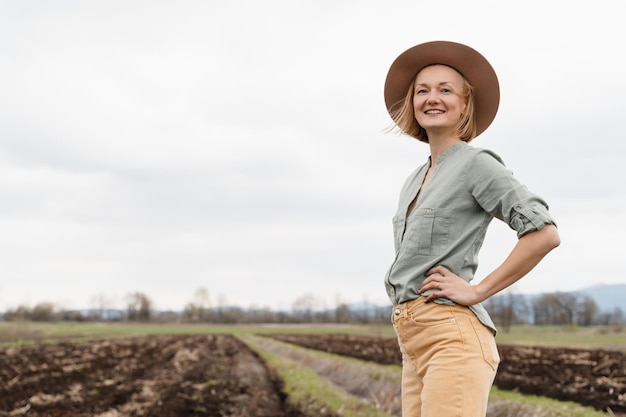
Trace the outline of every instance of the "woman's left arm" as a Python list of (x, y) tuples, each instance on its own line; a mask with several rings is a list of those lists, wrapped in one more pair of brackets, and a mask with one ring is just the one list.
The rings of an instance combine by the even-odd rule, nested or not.
[(549, 252), (560, 244), (560, 237), (556, 226), (549, 224), (538, 230), (528, 233), (521, 237), (509, 255), (502, 264), (476, 285), (472, 285), (457, 276), (443, 266), (434, 267), (427, 273), (428, 277), (423, 283), (419, 293), (432, 289), (439, 290), (429, 295), (425, 302), (428, 302), (440, 297), (444, 297), (463, 305), (473, 305), (484, 301), (491, 296), (515, 283), (533, 269)]

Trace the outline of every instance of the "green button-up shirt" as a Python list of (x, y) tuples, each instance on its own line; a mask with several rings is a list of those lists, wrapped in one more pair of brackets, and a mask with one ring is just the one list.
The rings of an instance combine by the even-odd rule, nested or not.
[[(506, 222), (520, 237), (529, 232), (541, 229), (545, 224), (554, 224), (545, 201), (518, 182), (504, 165), (500, 157), (491, 151), (473, 147), (464, 142), (460, 142), (446, 149), (439, 157), (435, 168), (428, 183), (419, 191), (430, 165), (430, 160), (411, 174), (405, 182), (400, 195), (398, 210), (393, 219), (395, 258), (385, 278), (385, 286), (392, 304), (399, 304), (416, 298), (427, 271), (436, 266), (442, 265), (466, 281), (471, 281), (478, 266), (478, 254), (484, 240), (488, 225), (494, 217)], [(482, 305), (469, 306), (482, 323), (496, 331), (495, 325)], [(407, 218), (407, 209), (420, 191), (415, 206)], [(440, 298), (435, 301), (444, 304), (455, 304), (447, 299)]]

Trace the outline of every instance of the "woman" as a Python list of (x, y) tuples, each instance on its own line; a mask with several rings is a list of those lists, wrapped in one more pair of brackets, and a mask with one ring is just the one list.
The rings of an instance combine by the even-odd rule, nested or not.
[[(473, 49), (457, 43), (438, 41), (418, 45), (402, 53), (391, 66), (385, 83), (385, 99), (389, 113), (400, 131), (430, 145), (430, 158), (410, 175), (401, 191), (398, 210), (393, 220), (396, 256), (385, 278), (386, 290), (393, 304), (392, 319), (403, 357), (402, 390), (403, 417), (485, 417), (488, 395), (500, 360), (495, 342), (496, 328), (481, 302), (511, 285), (533, 269), (546, 254), (561, 243), (558, 232), (545, 202), (517, 181), (494, 152), (467, 145), (471, 140), (485, 130), (495, 117), (499, 103), (499, 85), (495, 72), (487, 60)], [(495, 217), (505, 222), (517, 232), (518, 242), (501, 265), (475, 285), (470, 284), (478, 265), (478, 254), (489, 223)]]

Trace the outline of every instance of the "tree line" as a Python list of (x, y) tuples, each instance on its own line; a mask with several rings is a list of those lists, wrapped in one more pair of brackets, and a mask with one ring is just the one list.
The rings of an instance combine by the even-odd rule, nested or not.
[(576, 292), (560, 292), (544, 293), (533, 297), (513, 292), (505, 292), (489, 299), (483, 304), (492, 317), (497, 325), (506, 332), (514, 325), (524, 324), (574, 326), (614, 325), (623, 326), (626, 322), (625, 316), (621, 308), (616, 308), (611, 311), (602, 310), (593, 298), (587, 295)]
[[(277, 311), (267, 308), (244, 308), (228, 305), (222, 300), (217, 307), (212, 304), (208, 290), (201, 288), (196, 290), (191, 299), (181, 311), (158, 311), (149, 296), (142, 292), (127, 293), (125, 309), (108, 308), (109, 303), (104, 296), (96, 296), (92, 301), (92, 308), (78, 311), (64, 309), (49, 302), (39, 303), (32, 307), (22, 305), (4, 312), (1, 317), (6, 321), (26, 320), (33, 321), (108, 321), (235, 324), (253, 323), (348, 323), (381, 324), (390, 322), (390, 305), (380, 306), (369, 303), (350, 304), (339, 301), (334, 308), (324, 308), (324, 301), (310, 294), (306, 294), (293, 301), (291, 310)], [(571, 326), (616, 325), (623, 326), (626, 322), (623, 311), (619, 308), (609, 311), (601, 310), (591, 297), (575, 292), (561, 292), (547, 293), (532, 297), (510, 291), (491, 298), (483, 304), (500, 329), (506, 332), (514, 325), (554, 325)]]

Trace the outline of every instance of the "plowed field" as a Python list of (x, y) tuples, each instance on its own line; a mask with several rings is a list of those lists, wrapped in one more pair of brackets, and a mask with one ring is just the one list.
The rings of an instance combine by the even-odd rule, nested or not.
[[(626, 353), (622, 351), (592, 350), (580, 350), (559, 348), (499, 345), (501, 362), (494, 384), (502, 389), (543, 396), (565, 401), (571, 401), (605, 411), (609, 408), (616, 413), (626, 413)], [(376, 362), (383, 364), (401, 364), (401, 356), (395, 338), (386, 338), (346, 335), (296, 335), (278, 334), (271, 337), (305, 347)]]
[(302, 413), (292, 409), (285, 403), (280, 384), (258, 357), (236, 338), (223, 335), (205, 336), (157, 336), (74, 343), (32, 345), (24, 347), (0, 349), (0, 416), (22, 416), (73, 417), (82, 416), (111, 417), (152, 416), (165, 417), (197, 416), (278, 417), (303, 417)]
[[(293, 408), (285, 399), (279, 379), (268, 369), (260, 358), (238, 339), (227, 335), (199, 336), (157, 336), (113, 339), (76, 343), (40, 344), (0, 349), (0, 416), (119, 417), (149, 416), (170, 417), (194, 416), (249, 417), (311, 417), (329, 414), (307, 409), (308, 414)], [(581, 350), (519, 346), (499, 346), (502, 360), (495, 383), (500, 388), (572, 401), (621, 414), (626, 412), (626, 358), (623, 351)], [(274, 338), (306, 347), (358, 358), (382, 364), (400, 364), (399, 350), (395, 338), (340, 335), (296, 335), (276, 334)]]

